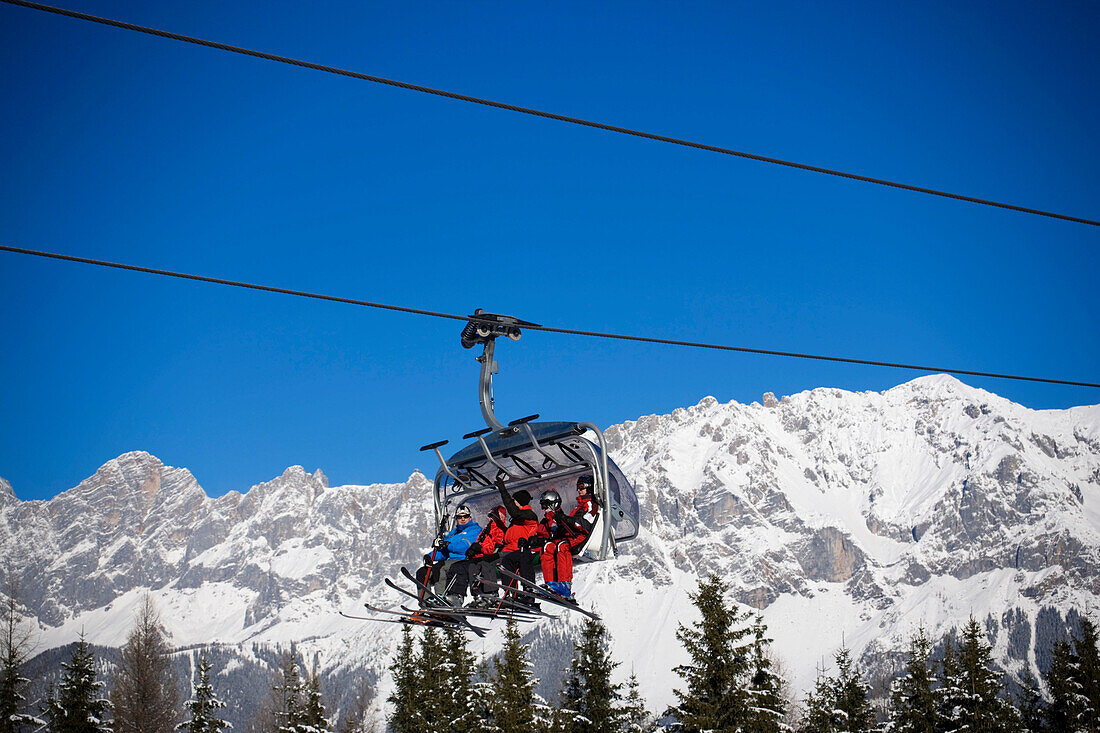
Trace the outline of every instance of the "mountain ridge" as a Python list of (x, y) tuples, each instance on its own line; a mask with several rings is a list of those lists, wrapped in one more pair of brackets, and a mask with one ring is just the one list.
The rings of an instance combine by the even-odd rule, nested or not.
[[(971, 612), (987, 620), (1000, 664), (1014, 677), (1039, 671), (1045, 653), (1038, 637), (1100, 599), (1100, 405), (1035, 411), (945, 375), (923, 377), (879, 393), (822, 388), (746, 404), (705, 397), (695, 405), (610, 426), (605, 432), (609, 451), (634, 483), (641, 500), (643, 531), (614, 561), (578, 568), (577, 591), (607, 619), (616, 657), (635, 669), (653, 708), (670, 701), (672, 667), (685, 660), (673, 632), (694, 617), (687, 595), (696, 579), (716, 571), (730, 584), (731, 597), (762, 612), (797, 691), (811, 686), (817, 663), (845, 641), (871, 669), (884, 673), (918, 620), (933, 634), (961, 624)], [(376, 702), (386, 695), (385, 665), (397, 633), (388, 627), (357, 625), (335, 614), (364, 600), (397, 602), (380, 579), (417, 560), (431, 536), (431, 482), (417, 470), (403, 483), (330, 486), (322, 471), (295, 466), (245, 491), (209, 498), (191, 473), (136, 450), (107, 462), (79, 485), (45, 502), (7, 502), (0, 479), (0, 543), (8, 551), (48, 648), (60, 647), (83, 626), (95, 644), (120, 645), (139, 594), (149, 590), (161, 606), (173, 643), (183, 646), (216, 642), (251, 660), (247, 645), (297, 642), (340, 676), (362, 671), (378, 681)], [(572, 619), (531, 627), (528, 638), (552, 675)], [(494, 637), (480, 647), (486, 653), (498, 647)]]

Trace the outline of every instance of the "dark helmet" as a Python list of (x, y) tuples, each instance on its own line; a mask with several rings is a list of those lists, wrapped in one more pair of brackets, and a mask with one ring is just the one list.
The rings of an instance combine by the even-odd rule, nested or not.
[(578, 491), (583, 491), (591, 495), (594, 486), (592, 474), (584, 474), (577, 478), (576, 487)]
[(469, 518), (472, 517), (472, 512), (468, 505), (462, 503), (457, 509), (455, 513), (456, 519), (460, 517), (465, 517)]
[(529, 504), (531, 500), (531, 495), (526, 489), (520, 489), (513, 494), (512, 497), (515, 501), (515, 502), (521, 506), (525, 506)]
[(501, 522), (505, 521), (507, 515), (506, 508), (502, 505), (497, 505), (490, 510), (488, 514), (490, 519), (495, 519)]
[(541, 495), (540, 502), (541, 507), (545, 510), (556, 510), (560, 508), (562, 501), (560, 495), (555, 490), (548, 490)]

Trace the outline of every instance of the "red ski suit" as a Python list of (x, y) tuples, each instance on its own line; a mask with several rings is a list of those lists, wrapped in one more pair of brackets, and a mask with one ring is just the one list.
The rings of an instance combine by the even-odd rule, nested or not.
[(589, 496), (578, 496), (577, 507), (568, 515), (561, 514), (560, 508), (557, 512), (548, 512), (539, 525), (538, 535), (547, 539), (543, 546), (541, 557), (541, 565), (544, 582), (556, 581), (571, 582), (573, 577), (573, 554), (588, 538), (597, 519), (599, 510), (593, 498)]

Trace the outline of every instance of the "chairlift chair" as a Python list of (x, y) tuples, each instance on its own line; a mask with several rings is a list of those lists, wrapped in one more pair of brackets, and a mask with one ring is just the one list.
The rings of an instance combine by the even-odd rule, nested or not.
[(605, 439), (599, 427), (589, 422), (537, 422), (537, 413), (502, 425), (495, 416), (491, 377), (499, 370), (493, 358), (496, 338), (503, 335), (518, 341), (523, 327), (536, 325), (508, 316), (476, 310), (460, 336), (465, 349), (481, 343), (479, 397), (487, 427), (464, 435), (462, 439), (474, 441), (447, 459), (440, 450), (447, 440), (423, 446), (421, 451), (434, 450), (440, 464), (434, 483), (434, 505), (436, 526), (443, 526), (458, 506), (465, 503), (482, 523), (490, 509), (501, 502), (494, 481), (501, 478), (510, 494), (525, 488), (536, 502), (541, 493), (554, 489), (562, 498), (562, 510), (567, 513), (575, 509), (576, 480), (587, 473), (593, 477), (593, 494), (601, 510), (590, 537), (575, 555), (578, 561), (597, 561), (613, 557), (617, 544), (637, 537), (639, 526), (639, 503), (632, 485), (607, 453)]

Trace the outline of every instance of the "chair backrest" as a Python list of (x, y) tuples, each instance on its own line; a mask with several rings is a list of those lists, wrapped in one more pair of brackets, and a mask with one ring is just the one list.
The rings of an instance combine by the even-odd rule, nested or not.
[(594, 561), (599, 559), (603, 533), (603, 529), (606, 511), (601, 507), (591, 532), (585, 542), (581, 545), (576, 554), (577, 558), (582, 561)]

